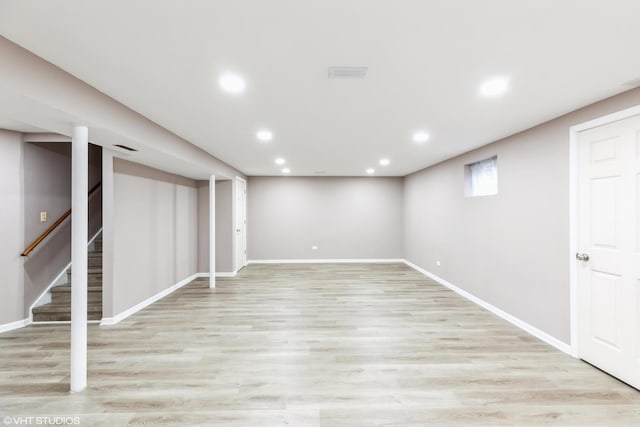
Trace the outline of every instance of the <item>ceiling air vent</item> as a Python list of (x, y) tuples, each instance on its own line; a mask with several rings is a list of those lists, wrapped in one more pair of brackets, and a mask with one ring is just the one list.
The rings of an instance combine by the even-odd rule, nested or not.
[(637, 87), (640, 86), (640, 77), (639, 77), (637, 78), (636, 78), (627, 82), (623, 83), (623, 86), (633, 87)]
[(328, 77), (331, 79), (363, 79), (366, 75), (369, 67), (361, 67), (339, 66), (333, 66), (328, 68)]
[(123, 145), (119, 144), (115, 144), (114, 146), (122, 149), (127, 151), (134, 152), (138, 151), (139, 150)]

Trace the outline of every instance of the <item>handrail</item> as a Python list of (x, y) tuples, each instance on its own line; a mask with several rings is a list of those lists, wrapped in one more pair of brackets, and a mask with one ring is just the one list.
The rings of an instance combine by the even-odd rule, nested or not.
[[(22, 256), (27, 256), (31, 252), (47, 237), (68, 217), (71, 215), (71, 209), (68, 210), (46, 230), (27, 247), (21, 255)], [(101, 186), (101, 182), (99, 182), (88, 192), (88, 197), (91, 197)]]

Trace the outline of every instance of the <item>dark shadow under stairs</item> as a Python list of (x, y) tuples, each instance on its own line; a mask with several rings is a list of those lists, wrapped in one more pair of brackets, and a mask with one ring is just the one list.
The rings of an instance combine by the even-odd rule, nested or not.
[[(97, 238), (94, 242), (94, 248), (88, 252), (88, 320), (98, 321), (102, 319), (102, 238)], [(71, 321), (71, 267), (67, 272), (67, 283), (60, 286), (51, 287), (51, 302), (34, 308), (33, 311), (33, 322), (66, 321)]]

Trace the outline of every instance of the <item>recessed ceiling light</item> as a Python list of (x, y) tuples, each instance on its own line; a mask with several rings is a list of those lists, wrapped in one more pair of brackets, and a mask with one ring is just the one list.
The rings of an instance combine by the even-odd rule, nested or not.
[(259, 130), (256, 134), (256, 138), (261, 141), (264, 142), (268, 142), (272, 140), (273, 136), (272, 132), (266, 129), (261, 129), (263, 130)]
[(240, 76), (234, 73), (225, 73), (220, 76), (219, 80), (219, 84), (222, 90), (228, 93), (235, 94), (243, 93), (246, 87), (246, 83), (244, 79)]
[(276, 158), (275, 161), (276, 164), (279, 165), (284, 165), (286, 162), (284, 158)]
[(289, 174), (291, 172), (289, 168), (283, 168), (282, 171), (283, 174)]
[(374, 174), (375, 172), (376, 171), (372, 168), (368, 168), (367, 170), (366, 168), (366, 173), (369, 174)]
[(418, 144), (424, 143), (429, 139), (429, 135), (427, 132), (423, 131), (418, 131), (414, 133), (412, 138), (415, 143), (420, 143)]
[(390, 164), (390, 160), (386, 158), (382, 158), (379, 160), (379, 164), (382, 166), (388, 166)]
[(496, 97), (503, 94), (508, 90), (509, 86), (509, 79), (503, 76), (499, 76), (490, 79), (481, 84), (479, 90), (480, 95), (487, 97)]

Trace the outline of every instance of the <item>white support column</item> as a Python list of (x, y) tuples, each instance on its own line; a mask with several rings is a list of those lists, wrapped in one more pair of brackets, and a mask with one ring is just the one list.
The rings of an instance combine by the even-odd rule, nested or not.
[(209, 179), (209, 271), (210, 276), (209, 285), (210, 288), (215, 288), (216, 286), (215, 280), (216, 264), (215, 225), (216, 227), (215, 194), (215, 176), (211, 175)]
[(88, 297), (87, 278), (88, 206), (88, 128), (84, 126), (74, 126), (72, 140), (72, 213), (72, 260), (71, 301), (71, 392), (79, 392), (85, 389), (87, 385), (87, 301)]

